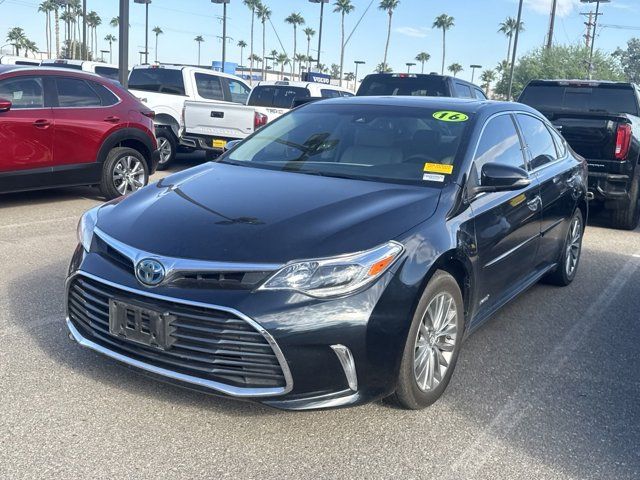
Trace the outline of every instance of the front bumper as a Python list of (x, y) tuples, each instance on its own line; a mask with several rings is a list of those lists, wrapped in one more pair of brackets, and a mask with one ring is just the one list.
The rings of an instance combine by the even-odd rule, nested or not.
[[(225, 383), (206, 380), (200, 376), (177, 371), (152, 361), (137, 358), (95, 341), (77, 327), (67, 316), (67, 324), (72, 337), (81, 345), (171, 382), (215, 394), (257, 401), (276, 408), (295, 410), (341, 407), (362, 404), (393, 393), (401, 353), (409, 322), (404, 317), (402, 307), (398, 307), (394, 275), (390, 271), (370, 288), (354, 296), (327, 301), (314, 300), (299, 294), (286, 292), (265, 292), (227, 291), (170, 287), (148, 289), (137, 283), (134, 277), (96, 253), (86, 253), (79, 247), (70, 268), (70, 279), (77, 275), (88, 276), (151, 299), (159, 296), (168, 298), (178, 303), (184, 302), (204, 304), (233, 311), (250, 320), (273, 341), (274, 350), (280, 353), (287, 383), (286, 388), (267, 390), (244, 390)], [(337, 353), (346, 349), (352, 360), (352, 367)], [(400, 301), (399, 305), (411, 305), (410, 301)]]

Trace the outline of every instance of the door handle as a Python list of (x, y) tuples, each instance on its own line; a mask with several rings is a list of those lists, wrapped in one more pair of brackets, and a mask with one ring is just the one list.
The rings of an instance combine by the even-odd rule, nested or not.
[(34, 120), (33, 124), (35, 127), (40, 129), (44, 129), (48, 128), (51, 124), (52, 123), (48, 120), (44, 119), (39, 119), (35, 121)]
[(532, 211), (534, 211), (538, 210), (539, 203), (541, 206), (542, 201), (540, 196), (535, 196), (532, 200), (528, 201), (527, 204), (528, 208)]
[(109, 116), (104, 119), (105, 122), (113, 123), (117, 123), (120, 122), (120, 118), (116, 116)]

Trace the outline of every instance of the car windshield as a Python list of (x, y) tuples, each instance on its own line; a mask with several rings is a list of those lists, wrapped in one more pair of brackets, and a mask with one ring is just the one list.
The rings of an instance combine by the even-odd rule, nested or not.
[[(467, 121), (443, 121), (456, 112), (444, 112), (423, 108), (370, 105), (341, 105), (316, 103), (300, 108), (261, 129), (253, 136), (222, 157), (218, 161), (255, 167), (319, 175), (416, 184), (433, 183), (442, 185), (452, 170), (460, 142), (466, 129)], [(454, 119), (468, 119), (466, 115), (458, 114)], [(445, 168), (437, 165), (428, 168), (425, 164), (444, 164)]]

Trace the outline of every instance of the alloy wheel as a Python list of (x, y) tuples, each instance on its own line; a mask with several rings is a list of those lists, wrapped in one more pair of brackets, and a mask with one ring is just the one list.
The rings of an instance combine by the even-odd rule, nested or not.
[(133, 156), (124, 156), (118, 160), (114, 167), (113, 174), (113, 180), (116, 190), (123, 195), (136, 191), (144, 186), (145, 176), (144, 168), (140, 160)]
[(423, 391), (430, 391), (437, 387), (444, 377), (450, 365), (456, 344), (457, 330), (457, 309), (455, 301), (449, 293), (443, 292), (432, 299), (425, 311), (416, 338), (414, 352), (414, 374), (418, 387)]
[(569, 231), (568, 245), (565, 254), (565, 271), (568, 277), (572, 277), (577, 267), (581, 249), (582, 223), (579, 217), (575, 216), (572, 222)]
[(172, 148), (171, 144), (167, 138), (161, 137), (158, 140), (158, 146), (160, 153), (160, 158), (159, 163), (163, 164), (167, 163), (170, 159), (172, 154)]

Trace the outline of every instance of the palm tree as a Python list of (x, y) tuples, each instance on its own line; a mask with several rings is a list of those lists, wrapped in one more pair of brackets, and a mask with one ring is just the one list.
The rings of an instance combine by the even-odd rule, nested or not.
[(105, 36), (104, 40), (108, 42), (109, 44), (109, 52), (110, 56), (109, 59), (109, 63), (113, 63), (112, 58), (112, 44), (117, 41), (117, 39), (114, 35), (110, 34), (109, 34)]
[(60, 18), (60, 14), (59, 10), (64, 6), (64, 0), (51, 0), (53, 5), (54, 19), (55, 36), (56, 46), (56, 57), (60, 56), (60, 28), (59, 22)]
[(313, 28), (309, 27), (308, 27), (303, 30), (303, 32), (306, 36), (307, 40), (307, 52), (306, 54), (308, 63), (307, 68), (310, 68), (310, 63), (312, 62), (312, 58), (310, 54), (310, 46), (312, 37), (315, 36), (316, 32)]
[[(86, 23), (89, 28), (90, 41), (91, 49), (95, 58), (97, 58), (98, 43), (97, 38), (97, 28), (102, 22), (102, 21), (98, 14), (94, 10), (87, 13), (86, 19)], [(84, 47), (88, 49), (87, 45)]]
[(15, 27), (10, 29), (7, 35), (6, 40), (14, 47), (16, 56), (20, 56), (20, 48), (22, 48), (28, 40), (25, 34), (23, 29), (19, 27)]
[(519, 27), (517, 24), (517, 19), (511, 17), (507, 17), (504, 22), (500, 23), (500, 27), (498, 32), (505, 34), (508, 38), (508, 50), (506, 59), (509, 65), (511, 61), (512, 40), (517, 30), (520, 32), (524, 31), (524, 22), (520, 22)]
[(198, 60), (197, 64), (198, 66), (200, 65), (201, 53), (201, 43), (203, 43), (205, 41), (202, 35), (199, 35), (194, 38), (195, 43), (196, 41), (198, 45)]
[(421, 73), (424, 74), (424, 71), (425, 63), (429, 61), (431, 57), (427, 52), (421, 52), (414, 58), (417, 62), (421, 63)]
[(387, 62), (388, 50), (390, 42), (392, 22), (393, 12), (398, 6), (401, 0), (381, 0), (378, 8), (381, 10), (386, 11), (388, 15), (388, 29), (383, 64), (387, 67)]
[(65, 37), (64, 41), (67, 42), (71, 42), (70, 27), (71, 22), (76, 20), (75, 19), (74, 17), (68, 10), (64, 10), (60, 16), (60, 20), (64, 21), (65, 27)]
[[(270, 19), (272, 12), (266, 5), (259, 4), (256, 10), (256, 14), (262, 25), (262, 58), (264, 59), (266, 56), (266, 21)], [(264, 60), (262, 63), (262, 80), (265, 80), (266, 76), (266, 63)]]
[(458, 73), (459, 73), (464, 70), (462, 66), (458, 63), (453, 63), (448, 67), (448, 71), (452, 73), (454, 77), (456, 77)]
[(47, 51), (50, 56), (52, 47), (52, 38), (51, 17), (51, 13), (56, 9), (54, 2), (51, 0), (44, 0), (38, 8), (39, 12), (45, 13), (46, 22), (45, 27), (46, 45)]
[(97, 29), (102, 23), (102, 19), (101, 18), (97, 13), (92, 11), (91, 13), (94, 14), (93, 19), (93, 26), (92, 24), (93, 30), (94, 38), (95, 42), (94, 45), (95, 51), (94, 49), (94, 54), (96, 57), (99, 52)]
[(25, 56), (28, 56), (29, 52), (33, 52), (35, 54), (39, 52), (39, 50), (37, 47), (36, 43), (28, 39), (25, 39), (23, 43), (24, 50), (25, 54)]
[(243, 40), (239, 40), (237, 44), (237, 45), (240, 49), (240, 60), (239, 65), (242, 66), (244, 61), (244, 55), (243, 57), (244, 48), (248, 47), (247, 46), (247, 43)]
[(294, 61), (298, 62), (298, 73), (300, 80), (302, 77), (302, 69), (303, 65), (307, 62), (307, 56), (301, 53), (299, 53), (295, 55)]
[(339, 74), (340, 82), (340, 86), (342, 86), (342, 82), (344, 63), (345, 41), (345, 30), (344, 23), (346, 15), (351, 13), (355, 8), (355, 6), (351, 4), (351, 0), (336, 0), (335, 4), (334, 13), (341, 13), (341, 43), (340, 66), (340, 76)]
[(283, 79), (284, 77), (284, 66), (290, 63), (290, 61), (287, 55), (288, 54), (283, 53), (277, 55), (275, 60), (276, 64), (280, 64), (281, 66), (281, 74), (280, 78)]
[(295, 67), (297, 50), (297, 27), (300, 25), (304, 25), (305, 21), (301, 14), (294, 12), (285, 18), (285, 22), (293, 26), (294, 34), (294, 42), (293, 59), (292, 70), (295, 71)]
[(252, 54), (254, 55), (250, 56), (249, 60), (254, 62), (255, 64), (259, 64), (263, 62), (263, 59), (259, 56), (256, 54)]
[(393, 69), (385, 63), (382, 63), (378, 64), (374, 71), (377, 73), (392, 73), (393, 71)]
[[(250, 55), (249, 59), (253, 58), (254, 52), (254, 24), (257, 7), (261, 4), (260, 0), (243, 0), (244, 5), (248, 7), (251, 11), (251, 23), (250, 46)], [(250, 60), (250, 83), (252, 86), (253, 78), (253, 60)]]
[(155, 35), (155, 63), (159, 62), (158, 61), (158, 36), (164, 33), (161, 27), (157, 26), (155, 26), (152, 30), (152, 31)]
[(344, 75), (344, 77), (345, 81), (349, 82), (353, 82), (355, 79), (355, 75), (353, 72), (349, 72)]
[(496, 74), (495, 70), (491, 70), (487, 69), (489, 70), (484, 70), (481, 76), (481, 80), (483, 83), (484, 88), (485, 86), (485, 91), (488, 97), (491, 86), (491, 83), (495, 81), (496, 79)]
[(109, 23), (111, 27), (115, 28), (119, 27), (119, 16), (116, 16), (111, 19)]
[(455, 25), (455, 21), (454, 17), (449, 16), (446, 14), (442, 14), (436, 18), (433, 24), (433, 28), (442, 29), (443, 39), (442, 69), (440, 73), (444, 74), (446, 53), (446, 31), (453, 27)]

